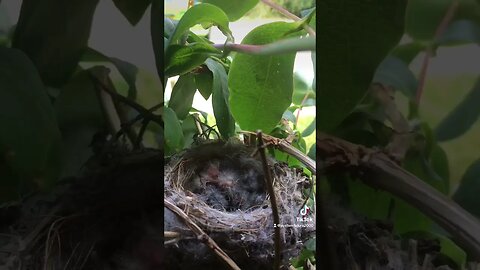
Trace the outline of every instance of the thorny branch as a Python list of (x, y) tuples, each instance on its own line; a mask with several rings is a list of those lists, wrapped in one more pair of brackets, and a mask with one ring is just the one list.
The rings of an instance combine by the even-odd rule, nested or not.
[(452, 235), (456, 241), (476, 259), (480, 259), (480, 225), (479, 221), (449, 198), (398, 165), (385, 154), (335, 137), (320, 133), (317, 136), (317, 153), (318, 161), (322, 163), (321, 171), (327, 173), (337, 168), (357, 171), (363, 174), (362, 180), (368, 185), (388, 192), (398, 197), (411, 204), (428, 216)]
[(175, 205), (164, 198), (164, 205), (168, 208), (183, 220), (188, 227), (195, 233), (200, 240), (204, 241), (205, 244), (212, 249), (217, 256), (228, 264), (229, 268), (235, 270), (241, 270), (238, 266), (218, 245), (215, 241), (211, 238), (196, 224), (179, 208)]
[(275, 252), (274, 265), (273, 269), (276, 270), (280, 269), (280, 256), (281, 252), (280, 237), (280, 228), (278, 225), (280, 221), (276, 199), (275, 194), (273, 187), (273, 182), (272, 177), (267, 161), (265, 151), (265, 147), (263, 139), (262, 132), (258, 130), (257, 134), (258, 146), (258, 151), (260, 154), (263, 166), (268, 193), (269, 193), (272, 210), (272, 213), (275, 226), (274, 227), (274, 231), (275, 239), (274, 237)]

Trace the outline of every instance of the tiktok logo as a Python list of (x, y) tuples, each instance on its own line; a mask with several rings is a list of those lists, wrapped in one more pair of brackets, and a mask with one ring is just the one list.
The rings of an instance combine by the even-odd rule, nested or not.
[(310, 209), (306, 204), (300, 211), (301, 216), (303, 217), (307, 216), (310, 212)]

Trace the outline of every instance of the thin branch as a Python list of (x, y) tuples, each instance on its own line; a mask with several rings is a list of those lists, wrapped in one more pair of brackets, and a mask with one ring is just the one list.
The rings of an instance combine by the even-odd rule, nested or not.
[[(276, 10), (287, 17), (295, 21), (298, 21), (302, 19), (300, 18), (286, 9), (280, 5), (277, 4), (270, 0), (261, 0), (263, 3), (267, 5)], [(304, 27), (307, 32), (312, 36), (315, 36), (316, 34), (315, 32), (310, 26), (306, 25)]]
[(188, 215), (175, 205), (164, 198), (164, 205), (168, 208), (183, 220), (186, 225), (197, 235), (198, 239), (204, 243), (211, 248), (218, 257), (227, 263), (230, 268), (236, 270), (240, 270), (236, 263), (221, 249), (215, 241), (211, 238), (196, 224), (187, 216)]
[[(427, 74), (428, 69), (431, 57), (433, 57), (434, 52), (433, 51), (433, 45), (429, 45), (426, 50), (424, 58), (422, 64), (421, 70), (419, 74), (418, 86), (417, 88), (416, 97), (415, 101), (417, 105), (419, 104), (422, 96)], [(449, 24), (451, 20), (452, 20), (459, 5), (460, 0), (454, 0), (449, 7), (439, 25), (438, 25), (434, 34), (434, 41), (438, 40), (445, 31)]]
[(344, 140), (321, 133), (317, 134), (317, 156), (324, 166), (321, 170), (327, 172), (336, 168), (344, 171), (351, 169), (363, 174), (362, 181), (371, 187), (386, 191), (400, 198), (414, 206), (425, 214), (451, 234), (460, 246), (469, 252), (475, 259), (480, 259), (480, 222), (473, 216), (449, 198), (398, 165), (385, 154)]
[(294, 38), (290, 38), (281, 40), (271, 43), (261, 45), (241, 44), (237, 44), (228, 42), (223, 44), (212, 44), (212, 46), (220, 50), (224, 50), (226, 52), (230, 51), (234, 51), (240, 53), (256, 55), (278, 55), (288, 53), (292, 53), (304, 51), (316, 51), (316, 41), (314, 36), (308, 36), (310, 37)]
[[(267, 145), (271, 145), (279, 150), (292, 156), (296, 158), (309, 169), (312, 173), (316, 175), (316, 162), (305, 154), (293, 146), (288, 142), (284, 139), (277, 138), (263, 133), (263, 138)], [(245, 134), (254, 135), (254, 132), (245, 131), (241, 132)]]
[(280, 234), (280, 229), (279, 225), (280, 221), (276, 199), (274, 190), (273, 185), (273, 181), (270, 169), (267, 162), (264, 143), (262, 134), (261, 130), (257, 132), (258, 146), (258, 151), (260, 154), (263, 166), (263, 171), (264, 171), (267, 188), (269, 194), (272, 210), (273, 220), (275, 225), (274, 228), (274, 234), (275, 236), (274, 240), (275, 250), (274, 265), (273, 270), (280, 270), (280, 257), (281, 253)]

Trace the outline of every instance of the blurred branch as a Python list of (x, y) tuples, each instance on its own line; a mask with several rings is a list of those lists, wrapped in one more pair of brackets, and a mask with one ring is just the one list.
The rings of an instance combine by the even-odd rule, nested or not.
[[(427, 73), (431, 57), (433, 57), (434, 53), (434, 47), (433, 49), (434, 44), (430, 44), (426, 49), (425, 54), (419, 76), (418, 87), (416, 93), (416, 99), (415, 101), (417, 105), (419, 104), (422, 96), (426, 78)], [(456, 11), (460, 3), (460, 0), (454, 0), (449, 7), (446, 12), (442, 20), (436, 29), (433, 39), (433, 43), (444, 33), (450, 22), (453, 18)]]
[(476, 259), (480, 259), (480, 222), (473, 216), (449, 198), (398, 165), (385, 154), (335, 137), (320, 133), (317, 137), (317, 158), (323, 165), (321, 169), (324, 172), (339, 170), (353, 170), (360, 173), (364, 183), (374, 188), (386, 191), (404, 200), (417, 208), (451, 234), (457, 242), (461, 246)]

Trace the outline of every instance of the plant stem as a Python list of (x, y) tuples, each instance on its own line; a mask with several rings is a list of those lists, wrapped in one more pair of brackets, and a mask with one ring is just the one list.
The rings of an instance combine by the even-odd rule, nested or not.
[[(302, 19), (300, 18), (283, 7), (282, 6), (275, 3), (270, 0), (261, 0), (263, 3), (267, 5), (276, 10), (287, 17), (295, 21), (298, 21)], [(316, 35), (315, 30), (313, 30), (310, 26), (306, 25), (304, 25), (304, 29), (312, 36), (314, 36)]]
[[(430, 59), (433, 55), (433, 49), (434, 43), (433, 45), (428, 46), (425, 52), (425, 55), (423, 61), (421, 70), (419, 76), (419, 83), (417, 88), (416, 95), (415, 103), (418, 105), (420, 102), (424, 87), (427, 73), (430, 61)], [(433, 40), (434, 42), (444, 33), (450, 22), (453, 18), (456, 11), (459, 5), (459, 0), (454, 0), (449, 7), (446, 12), (442, 20), (436, 29)]]
[(274, 240), (275, 250), (274, 265), (273, 269), (277, 270), (280, 269), (280, 256), (281, 252), (280, 237), (280, 229), (279, 225), (280, 221), (276, 199), (273, 186), (273, 182), (271, 172), (267, 162), (265, 150), (265, 145), (263, 139), (262, 132), (258, 130), (257, 134), (258, 144), (258, 151), (260, 154), (263, 166), (267, 188), (270, 198), (271, 205), (274, 224), (275, 224), (274, 229), (274, 233), (275, 237)]

